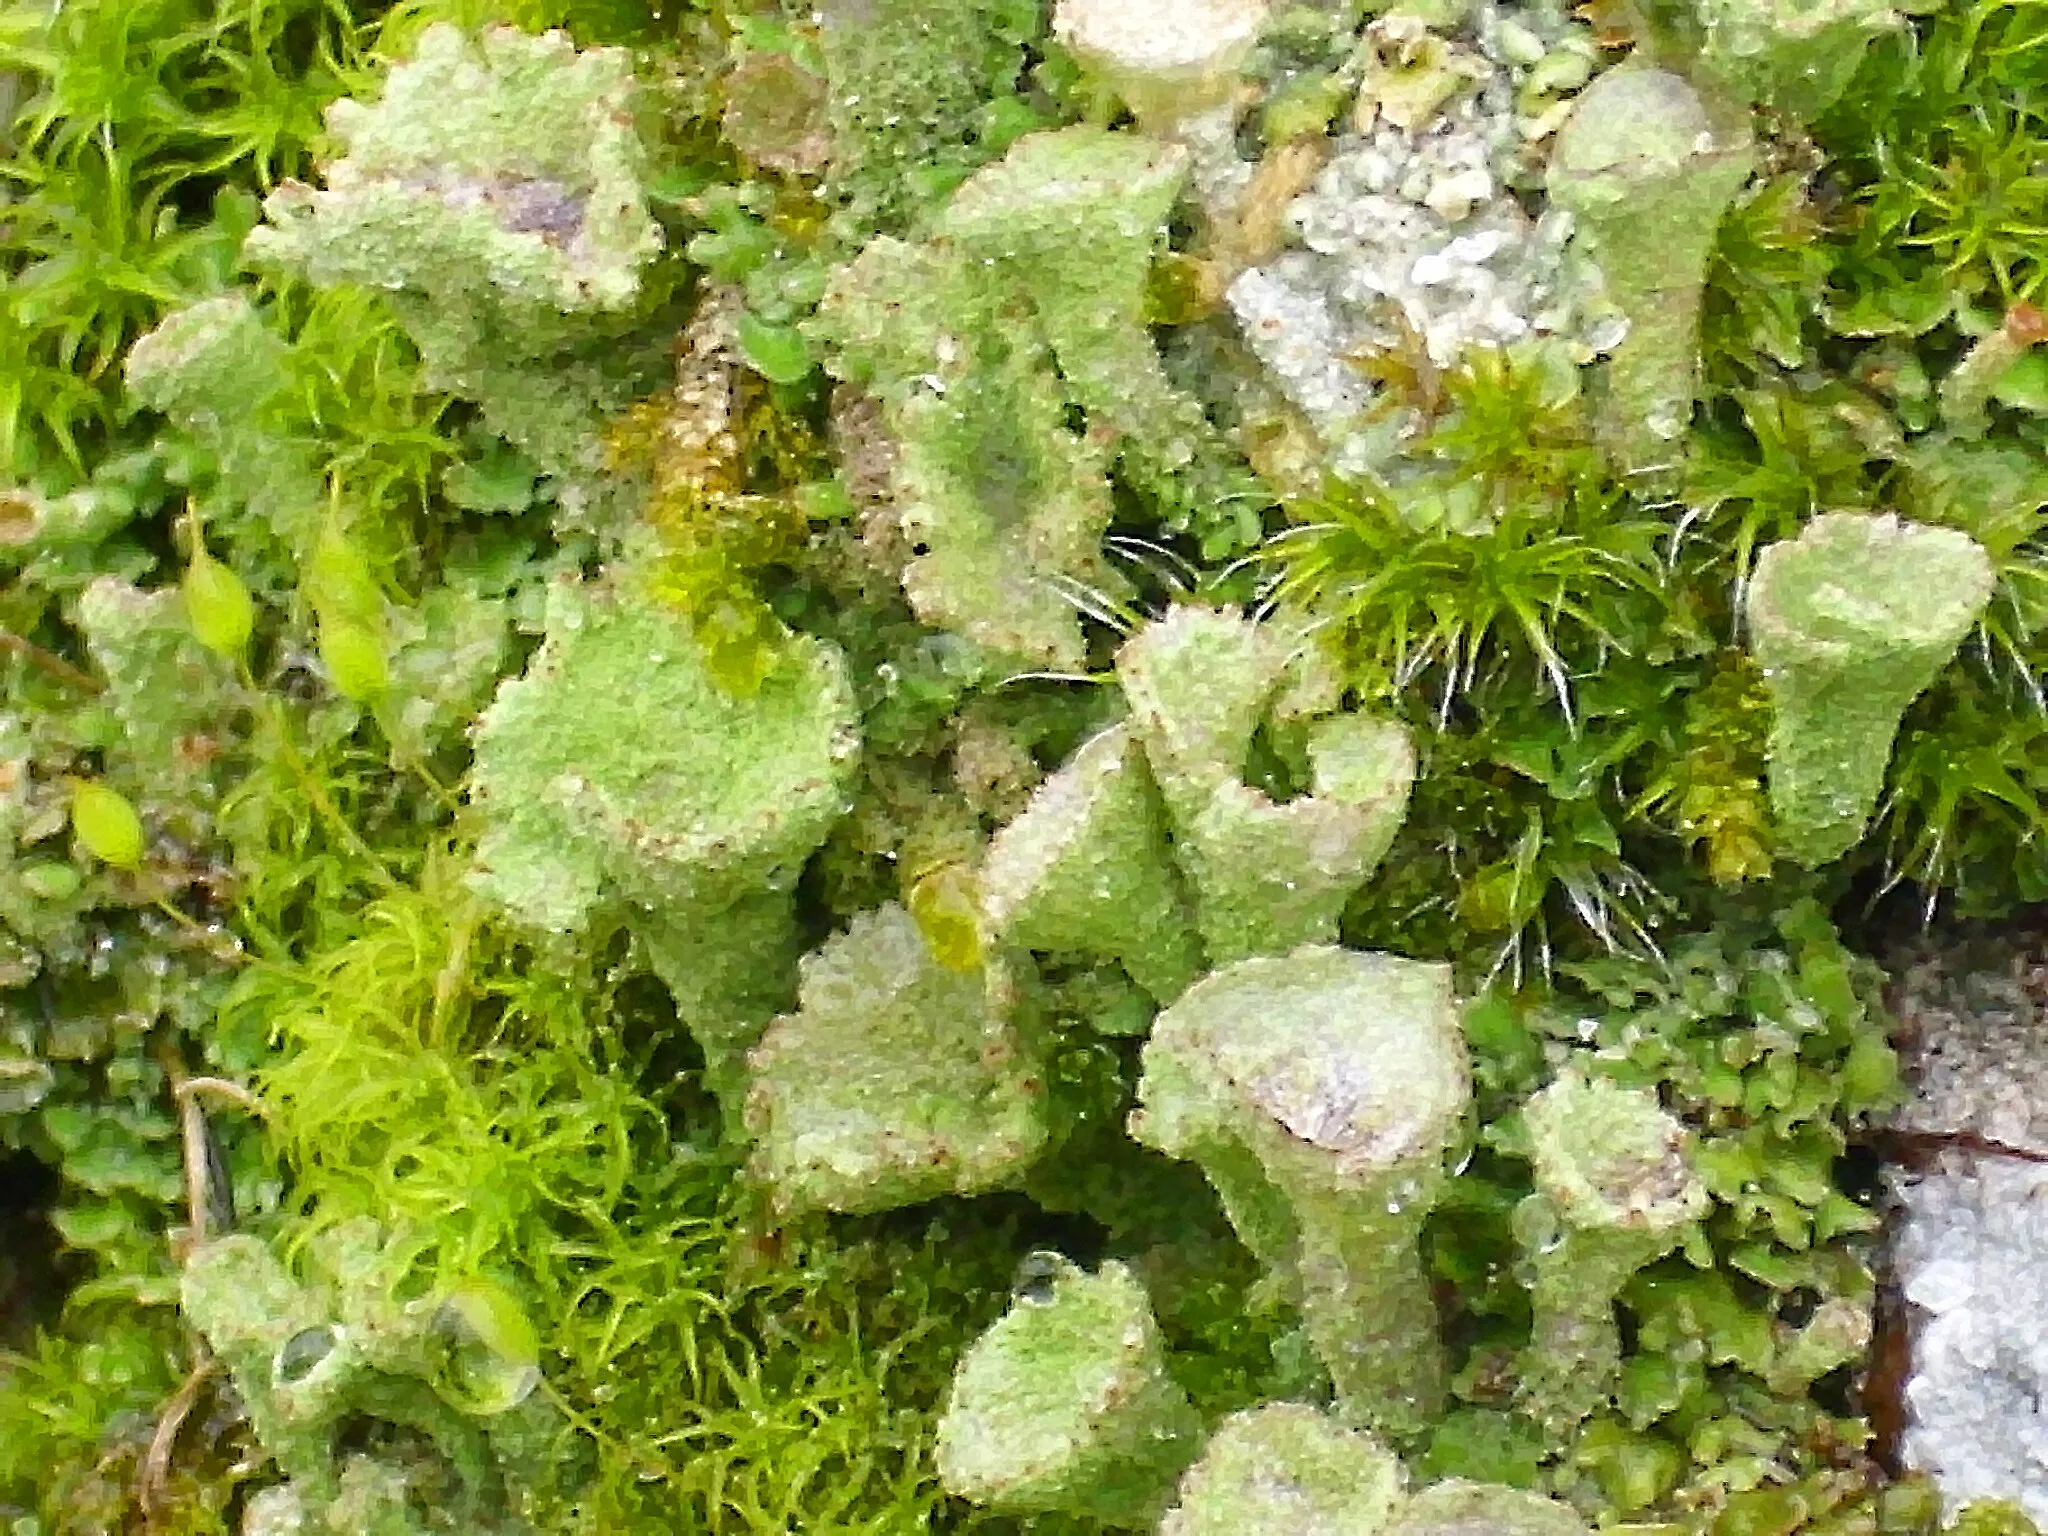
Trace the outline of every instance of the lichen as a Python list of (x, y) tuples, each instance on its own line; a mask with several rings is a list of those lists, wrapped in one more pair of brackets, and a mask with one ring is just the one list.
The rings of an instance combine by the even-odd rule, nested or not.
[(1306, 794), (1282, 803), (1241, 781), (1239, 769), (1280, 688), (1288, 658), (1283, 640), (1256, 624), (1224, 614), (1184, 607), (1131, 639), (1118, 654), (1118, 673), (1132, 702), (1134, 727), (1160, 784), (1209, 958), (1215, 965), (1335, 937), (1341, 908), (1382, 859), (1402, 820), (1416, 765), (1413, 744), (1400, 724), (1360, 713), (1328, 713), (1305, 726)]
[(751, 1168), (781, 1212), (865, 1211), (913, 1204), (943, 1194), (976, 1193), (1016, 1181), (1048, 1139), (1047, 1088), (1039, 1044), (1015, 979), (1004, 975), (999, 962), (958, 971), (939, 964), (911, 915), (893, 905), (864, 916), (802, 963), (798, 1011), (775, 1019), (748, 1056), (747, 1128), (756, 1136)]
[[(476, 784), (485, 827), (477, 848), (475, 887), (536, 928), (562, 933), (583, 931), (609, 914), (639, 929), (688, 1026), (697, 1032), (722, 1089), (735, 1089), (738, 1057), (788, 992), (797, 944), (791, 892), (802, 863), (839, 816), (859, 746), (850, 693), (838, 655), (823, 642), (795, 636), (756, 694), (740, 700), (718, 688), (688, 630), (630, 591), (588, 592), (562, 587), (552, 596), (548, 639), (523, 678), (506, 682), (478, 722)], [(659, 737), (644, 729), (652, 718), (666, 722)]]
[(1610, 363), (1605, 421), (1616, 451), (1635, 469), (1669, 466), (1673, 445), (1689, 425), (1697, 393), (1698, 309), (1715, 231), (1729, 202), (1751, 172), (1752, 148), (1747, 123), (1718, 110), (1680, 76), (1654, 68), (1622, 67), (1604, 73), (1579, 96), (1557, 138), (1544, 186), (1552, 202), (1576, 216), (1575, 238), (1583, 241), (1605, 277), (1608, 293), (1628, 318), (1629, 332)]
[(1313, 1531), (1325, 1536), (1379, 1536), (1402, 1496), (1405, 1474), (1398, 1460), (1370, 1436), (1345, 1427), (1308, 1405), (1275, 1403), (1237, 1413), (1220, 1425), (1180, 1484), (1178, 1500), (1159, 1528), (1161, 1536), (1228, 1536), (1245, 1531), (1286, 1528)]
[(1808, 523), (1797, 540), (1773, 545), (1760, 555), (1745, 607), (1751, 642), (1773, 700), (1768, 787), (1772, 809), (1789, 853), (1810, 866), (1825, 863), (1855, 843), (1876, 804), (1899, 718), (1953, 655), (1990, 597), (1993, 571), (1983, 549), (1960, 532), (1917, 525), (1894, 517), (1829, 512)]
[[(894, 479), (901, 523), (914, 555), (903, 571), (904, 588), (919, 615), (1001, 652), (1069, 670), (1081, 662), (1079, 615), (1098, 588), (1118, 588), (1099, 547), (1113, 511), (1107, 476), (1113, 446), (1165, 475), (1188, 463), (1210, 435), (1197, 405), (1170, 386), (1142, 321), (1146, 276), (1185, 171), (1184, 154), (1146, 138), (1078, 127), (1020, 139), (1005, 158), (968, 179), (932, 221), (932, 237), (920, 244), (877, 238), (834, 277), (813, 331), (836, 349), (835, 371), (877, 398), (899, 446)], [(1092, 430), (1078, 437), (1066, 422), (1069, 400), (1088, 412)]]
[(941, 1476), (951, 1491), (1001, 1510), (1019, 1513), (1072, 1512), (1117, 1528), (1153, 1526), (1170, 1497), (1174, 1480), (1197, 1450), (1199, 1419), (1167, 1368), (1165, 1350), (1143, 1288), (1124, 1265), (1111, 1261), (1093, 1276), (1068, 1263), (1016, 1299), (1008, 1313), (963, 1356), (940, 1421), (936, 1454)]
[[(316, 1529), (334, 1531), (527, 1530), (516, 1510), (529, 1489), (547, 1481), (555, 1411), (532, 1393), (538, 1382), (531, 1326), (501, 1289), (477, 1284), (468, 1293), (400, 1300), (405, 1246), (367, 1221), (332, 1227), (314, 1247), (309, 1282), (296, 1281), (262, 1241), (232, 1234), (197, 1248), (185, 1267), (181, 1304), (232, 1375), (257, 1435), (290, 1483), (264, 1501), (274, 1509), (287, 1503)], [(346, 1448), (347, 1436), (365, 1418), (417, 1438), (373, 1458)], [(480, 1308), (497, 1314), (479, 1332)]]
[(560, 31), (536, 37), (501, 26), (473, 39), (446, 22), (423, 31), (409, 60), (391, 70), (375, 104), (343, 99), (329, 108), (328, 129), (343, 152), (325, 165), (323, 188), (287, 181), (265, 200), (266, 222), (249, 237), (248, 258), (301, 273), (318, 285), (353, 282), (389, 291), (424, 358), (433, 384), (480, 401), (495, 429), (555, 468), (587, 463), (594, 448), (593, 404), (618, 393), (597, 364), (566, 355), (591, 332), (578, 318), (627, 310), (641, 294), (641, 270), (661, 246), (645, 197), (645, 151), (632, 126), (630, 59), (619, 49), (577, 50)]
[(1896, 15), (1877, 0), (1333, 4), (856, 0), (804, 6), (63, 0), (0, 27), (0, 1312), (0, 1522), (31, 1530), (308, 1533), (1218, 1529), (1843, 1536), (2028, 1531), (2031, 1432), (2025, 1157), (2031, 1146), (2023, 976), (1892, 1025), (1867, 951), (1911, 912), (2016, 915), (2048, 891), (2048, 481), (2039, 18), (1996, 0)]
[(1444, 1180), (1444, 1149), (1472, 1091), (1448, 973), (1439, 966), (1322, 946), (1305, 946), (1283, 957), (1246, 959), (1210, 975), (1159, 1015), (1147, 1044), (1133, 1136), (1203, 1167), (1243, 1240), (1305, 1314), (1311, 1338), (1335, 1382), (1346, 1419), (1393, 1434), (1415, 1433), (1442, 1410), (1447, 1374), (1418, 1245), (1423, 1224)]

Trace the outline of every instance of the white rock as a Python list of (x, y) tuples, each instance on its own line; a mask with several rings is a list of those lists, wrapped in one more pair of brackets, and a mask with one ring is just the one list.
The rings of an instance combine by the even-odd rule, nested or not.
[(1529, 178), (1514, 102), (1518, 66), (1504, 62), (1528, 40), (1501, 34), (1498, 17), (1488, 7), (1474, 25), (1475, 42), (1453, 40), (1458, 68), (1479, 77), (1428, 121), (1408, 130), (1384, 120), (1339, 138), (1331, 158), (1283, 221), (1299, 245), (1266, 269), (1299, 318), (1284, 327), (1284, 341), (1269, 326), (1276, 288), (1257, 278), (1232, 291), (1231, 302), (1247, 341), (1280, 386), (1314, 421), (1333, 459), (1347, 469), (1399, 475), (1403, 447), (1424, 425), (1413, 409), (1368, 411), (1379, 389), (1365, 380), (1353, 362), (1419, 337), (1432, 364), (1452, 368), (1474, 347), (1498, 346), (1539, 334), (1559, 336), (1578, 360), (1589, 361), (1616, 346), (1625, 330), (1600, 292), (1599, 276), (1568, 246), (1569, 215), (1547, 211), (1532, 219), (1512, 189)]

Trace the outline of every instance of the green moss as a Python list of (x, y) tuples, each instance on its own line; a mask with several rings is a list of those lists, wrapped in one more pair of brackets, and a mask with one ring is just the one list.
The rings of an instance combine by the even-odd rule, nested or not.
[[(1641, 6), (1650, 57), (1595, 77), (1555, 153), (1533, 145), (1507, 181), (1575, 206), (1637, 328), (1602, 376), (1540, 339), (1439, 364), (1397, 344), (1356, 362), (1416, 426), (1399, 485), (1334, 482), (1278, 513), (1251, 466), (1287, 460), (1240, 401), (1191, 187), (1235, 185), (1284, 221), (1283, 157), (1233, 163), (1283, 120), (1348, 134), (1354, 76), (1390, 77), (1357, 8), (1281, 9), (1243, 65), (1246, 136), (1136, 89), (1137, 127), (1111, 116), (1043, 6), (430, 0), (390, 7), (70, 0), (0, 34), (0, 1146), (40, 1167), (0, 1277), (16, 1328), (0, 1361), (0, 1508), (26, 1530), (222, 1528), (1082, 1532), (1156, 1512), (1200, 1433), (1261, 1404), (1385, 1406), (1351, 1292), (1400, 1252), (1403, 1331), (1430, 1360), (1388, 1415), (1417, 1484), (1408, 1527), (1529, 1518), (1658, 1532), (1923, 1536), (1939, 1512), (1915, 1479), (1875, 1483), (1837, 1386), (1871, 1331), (1873, 1212), (1844, 1151), (1899, 1090), (1871, 969), (1833, 929), (1879, 889), (2001, 917), (2048, 893), (2039, 229), (2048, 55), (2025, 8)], [(1179, 1164), (1131, 1138), (1197, 1077), (1184, 1011), (1302, 942), (1420, 968), (1462, 993), (1473, 1100), (1392, 1218), (1323, 1188), (1291, 1131)], [(1144, 1471), (1030, 1479), (1001, 1515), (944, 1493), (938, 1452), (950, 1386), (978, 1336), (1071, 1270), (1143, 1285), (1145, 1382), (1174, 1430)], [(1965, 605), (1845, 774), (1839, 709), (1797, 676), (1820, 629), (1782, 566), (1887, 517), (1978, 552)], [(1682, 1224), (1604, 1226), (1580, 1208), (1629, 1152), (1683, 1151)], [(1245, 1042), (1204, 1104), (1290, 1101), (1289, 1013), (1240, 999)], [(1555, 1145), (1573, 1094), (1647, 1112), (1592, 1168)], [(147, 1447), (205, 1338), (219, 1366), (155, 1462)], [(348, 1385), (297, 1417), (275, 1377), (283, 1357)]]

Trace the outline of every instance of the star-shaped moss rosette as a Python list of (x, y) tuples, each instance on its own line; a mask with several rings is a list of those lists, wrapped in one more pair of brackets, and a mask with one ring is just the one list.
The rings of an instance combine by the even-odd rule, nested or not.
[(1163, 1536), (1381, 1536), (1402, 1501), (1406, 1476), (1399, 1460), (1373, 1436), (1342, 1425), (1321, 1410), (1298, 1403), (1272, 1403), (1234, 1414), (1220, 1425), (1180, 1483), (1176, 1504), (1158, 1529)]
[(546, 640), (522, 677), (505, 683), (478, 723), (473, 784), (483, 823), (472, 880), (477, 888), (534, 927), (567, 933), (584, 930), (600, 914), (623, 918), (640, 936), (706, 1054), (711, 1082), (722, 1092), (737, 1088), (740, 1057), (769, 1016), (788, 1001), (797, 944), (790, 894), (803, 865), (844, 809), (859, 751), (857, 713), (840, 654), (825, 641), (793, 635), (755, 693), (737, 698), (719, 687), (686, 623), (630, 591), (564, 586), (552, 593)]
[[(904, 589), (919, 617), (1001, 652), (1052, 666), (1078, 668), (1083, 662), (1078, 607), (1122, 588), (1101, 557), (1100, 541), (1113, 513), (1106, 476), (1114, 452), (1137, 456), (1162, 474), (1183, 466), (1212, 434), (1198, 404), (1169, 384), (1145, 323), (1144, 291), (1186, 168), (1184, 152), (1138, 135), (1080, 127), (1023, 137), (1003, 160), (974, 174), (934, 218), (929, 240), (876, 239), (836, 275), (810, 332), (833, 351), (833, 371), (876, 397), (898, 446), (892, 482), (911, 556), (903, 572)], [(1078, 436), (1068, 423), (1070, 402), (1089, 413), (1090, 430)]]
[(1305, 946), (1285, 956), (1248, 959), (1207, 976), (1158, 1016), (1147, 1046), (1132, 1133), (1139, 1141), (1201, 1165), (1243, 1241), (1303, 1311), (1316, 1349), (1332, 1374), (1345, 1420), (1396, 1435), (1424, 1430), (1443, 1406), (1446, 1368), (1419, 1244), (1423, 1223), (1444, 1181), (1444, 1152), (1471, 1099), (1471, 1081), (1449, 967), (1328, 946)]
[(1763, 672), (1775, 711), (1768, 744), (1768, 795), (1783, 847), (1790, 856), (1811, 868), (1838, 858), (1858, 841), (1880, 794), (1897, 729), (1904, 712), (1948, 663), (1990, 599), (1995, 574), (1989, 555), (1963, 532), (1909, 523), (1889, 514), (1833, 512), (1814, 517), (1795, 540), (1772, 544), (1758, 558), (1744, 608), (1750, 646)]
[(947, 1194), (972, 1194), (1016, 1180), (1043, 1147), (1049, 1134), (1044, 1068), (1015, 987), (994, 960), (988, 969), (954, 970), (937, 962), (913, 917), (894, 904), (855, 918), (848, 929), (802, 961), (799, 1008), (774, 1020), (750, 1055), (746, 1123), (756, 1140), (751, 1169), (780, 1213), (886, 1210)]
[(1687, 1227), (1705, 1217), (1711, 1202), (1689, 1159), (1690, 1137), (1683, 1124), (1661, 1106), (1655, 1093), (1570, 1069), (1532, 1098), (1522, 1112), (1532, 1155), (1535, 1191), (1516, 1213), (1515, 1224), (1531, 1274), (1532, 1337), (1520, 1376), (1518, 1400), (1553, 1435), (1565, 1435), (1609, 1399), (1620, 1369), (1621, 1341), (1613, 1304), (1632, 1275), (1679, 1245)]
[(1117, 671), (1132, 708), (1132, 728), (1143, 745), (1167, 806), (1177, 858), (1193, 893), (1198, 926), (1211, 964), (1284, 951), (1300, 943), (1335, 940), (1341, 909), (1377, 866), (1404, 818), (1417, 764), (1412, 742), (1399, 722), (1356, 713), (1333, 713), (1307, 723), (1303, 730), (1309, 793), (1283, 803), (1241, 781), (1242, 769), (1260, 726), (1270, 718), (1290, 661), (1290, 649), (1275, 631), (1230, 613), (1184, 607), (1139, 632), (1118, 655)]
[(1166, 1350), (1144, 1288), (1125, 1266), (1111, 1260), (1094, 1276), (1062, 1261), (1055, 1273), (1022, 1292), (1009, 1310), (960, 1360), (940, 1421), (936, 1449), (938, 1473), (948, 1491), (1008, 1514), (1068, 1513), (1120, 1528), (1152, 1528), (1172, 1497), (1174, 1482), (1199, 1449), (1200, 1422), (1185, 1393), (1167, 1370)]
[(632, 123), (632, 57), (622, 49), (577, 50), (564, 32), (534, 36), (499, 26), (473, 38), (441, 22), (422, 33), (411, 59), (391, 69), (378, 101), (338, 100), (328, 108), (327, 127), (346, 152), (323, 167), (323, 188), (287, 180), (265, 200), (266, 223), (251, 233), (245, 250), (252, 262), (280, 264), (320, 286), (351, 282), (387, 291), (425, 359), (432, 384), (482, 402), (496, 430), (552, 463), (581, 452), (595, 422), (591, 404), (600, 376), (589, 367), (561, 367), (563, 350), (586, 333), (576, 317), (629, 309), (639, 296), (642, 269), (661, 246), (644, 194), (645, 155)]
[(1555, 141), (1545, 184), (1551, 202), (1576, 216), (1575, 238), (1601, 271), (1607, 294), (1629, 319), (1628, 332), (1609, 363), (1601, 426), (1625, 467), (1641, 470), (1662, 468), (1675, 461), (1678, 441), (1690, 423), (1697, 391), (1700, 303), (1710, 254), (1722, 214), (1750, 175), (1754, 154), (1747, 117), (1708, 99), (1679, 74), (1631, 63), (1607, 70), (1580, 95)]

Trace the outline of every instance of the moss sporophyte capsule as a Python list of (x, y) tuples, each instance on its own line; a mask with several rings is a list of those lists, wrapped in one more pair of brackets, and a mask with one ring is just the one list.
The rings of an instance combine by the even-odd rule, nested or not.
[(132, 802), (123, 793), (100, 781), (78, 781), (71, 790), (70, 821), (79, 845), (90, 855), (114, 867), (131, 870), (141, 866), (144, 850), (144, 834), (141, 820)]
[(194, 633), (205, 647), (231, 660), (244, 654), (253, 631), (255, 612), (254, 601), (237, 574), (206, 551), (204, 543), (195, 541), (182, 583), (185, 605)]

